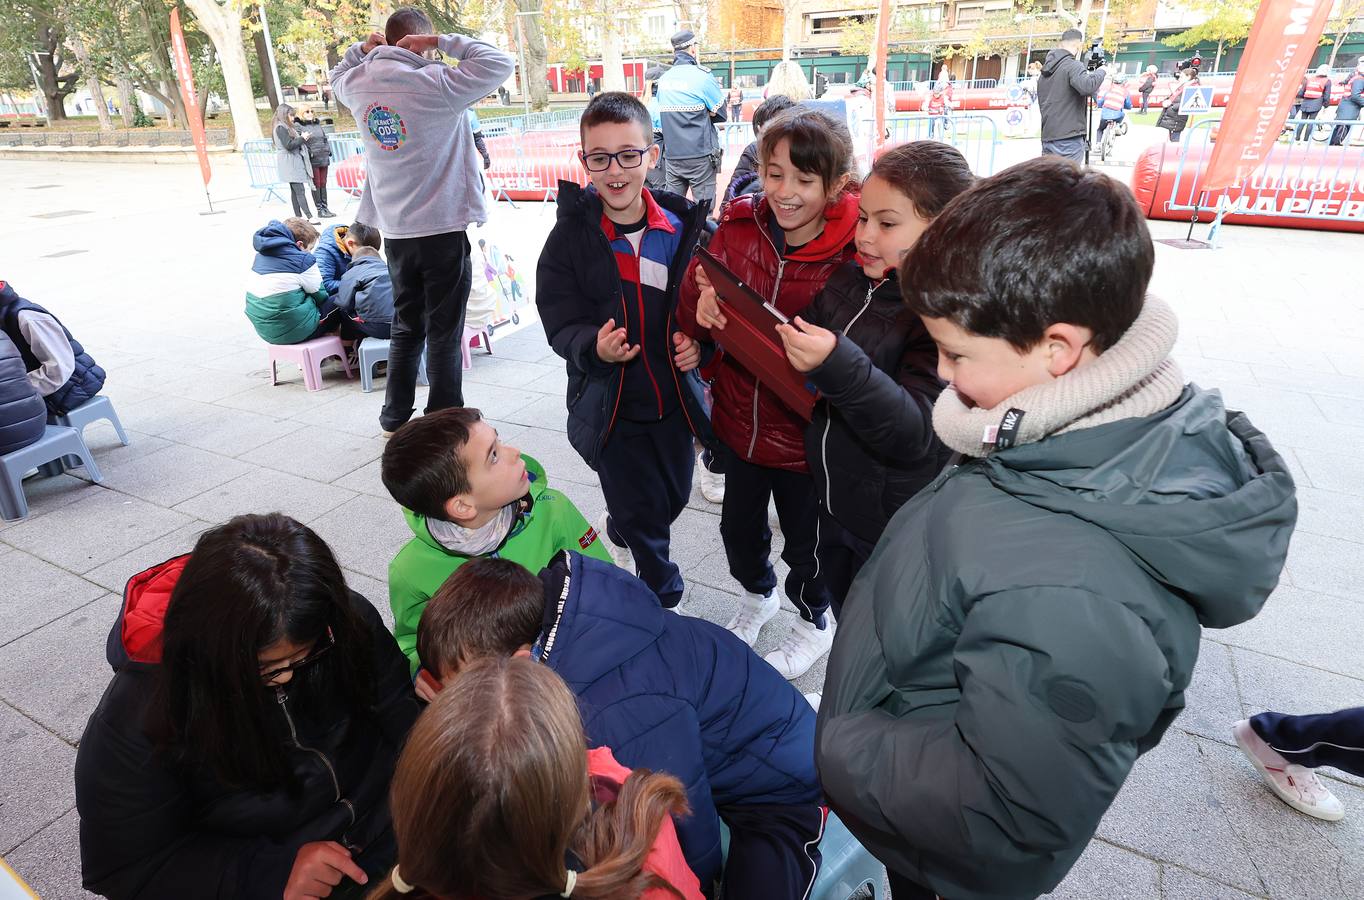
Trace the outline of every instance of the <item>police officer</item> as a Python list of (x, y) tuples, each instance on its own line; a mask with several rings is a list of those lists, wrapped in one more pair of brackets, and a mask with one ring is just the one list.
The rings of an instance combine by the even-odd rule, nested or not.
[[(1314, 75), (1305, 75), (1297, 95), (1298, 107), (1297, 117), (1303, 119), (1315, 119), (1321, 110), (1329, 104), (1331, 92), (1330, 67), (1324, 64), (1319, 66)], [(1300, 124), (1294, 137), (1300, 142), (1307, 139), (1313, 126)]]
[(666, 189), (685, 197), (689, 188), (697, 205), (712, 208), (716, 192), (716, 177), (720, 167), (721, 149), (714, 124), (725, 121), (725, 97), (718, 83), (698, 62), (699, 49), (696, 37), (692, 31), (684, 29), (671, 37), (674, 53), (673, 66), (658, 80), (658, 104), (662, 131), (667, 149)]

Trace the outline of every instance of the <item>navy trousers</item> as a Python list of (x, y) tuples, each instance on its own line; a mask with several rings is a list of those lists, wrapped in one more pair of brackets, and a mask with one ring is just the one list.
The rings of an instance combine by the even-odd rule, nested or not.
[(771, 900), (803, 900), (809, 896), (821, 863), (819, 843), (822, 837), (826, 816), (824, 808), (812, 803), (807, 805), (736, 805), (719, 807), (718, 813), (730, 830), (730, 842), (724, 870), (722, 898), (737, 900), (764, 898)]
[(675, 607), (682, 598), (684, 584), (678, 567), (670, 558), (670, 527), (690, 498), (694, 462), (692, 435), (682, 411), (678, 409), (660, 422), (642, 423), (619, 419), (601, 452), (597, 470), (608, 513), (608, 539), (631, 550), (641, 579), (653, 590), (665, 608)]
[(865, 541), (845, 528), (821, 506), (818, 516), (817, 544), (815, 550), (819, 575), (830, 597), (833, 613), (836, 620), (841, 618), (844, 601), (855, 578), (875, 548), (875, 544)]
[(1307, 767), (1330, 766), (1358, 776), (1364, 776), (1364, 706), (1325, 714), (1295, 716), (1269, 712), (1252, 717), (1250, 724), (1255, 733), (1288, 761)]

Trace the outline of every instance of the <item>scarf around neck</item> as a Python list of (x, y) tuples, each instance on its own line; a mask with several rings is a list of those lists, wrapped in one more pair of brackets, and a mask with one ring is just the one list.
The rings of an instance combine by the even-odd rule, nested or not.
[(1151, 416), (1175, 403), (1184, 388), (1184, 376), (1179, 366), (1170, 356), (1178, 331), (1178, 321), (1172, 309), (1160, 298), (1148, 294), (1139, 316), (1115, 344), (1092, 361), (1048, 382), (1027, 387), (990, 409), (968, 407), (952, 385), (943, 390), (934, 408), (933, 429), (949, 448), (970, 457), (984, 457), (1001, 448), (1040, 441), (1045, 437), (1126, 419)]
[(493, 518), (479, 528), (467, 528), (453, 522), (428, 518), (426, 523), (431, 536), (448, 551), (470, 557), (485, 555), (499, 546), (513, 526), (520, 506), (520, 501), (516, 501), (501, 508)]

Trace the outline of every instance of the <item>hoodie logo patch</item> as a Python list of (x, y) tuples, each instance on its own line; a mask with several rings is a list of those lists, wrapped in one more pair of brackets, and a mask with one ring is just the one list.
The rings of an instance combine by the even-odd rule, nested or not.
[(594, 528), (590, 527), (587, 532), (582, 535), (579, 540), (580, 547), (585, 550), (597, 539), (599, 532)]
[(365, 112), (364, 119), (366, 126), (380, 149), (386, 151), (396, 151), (406, 139), (406, 127), (401, 117), (389, 107), (376, 103), (370, 105)]

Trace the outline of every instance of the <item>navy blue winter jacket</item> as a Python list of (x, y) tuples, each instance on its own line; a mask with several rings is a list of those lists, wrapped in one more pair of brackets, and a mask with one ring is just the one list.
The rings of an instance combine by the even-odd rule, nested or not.
[(611, 565), (574, 553), (560, 553), (541, 574), (546, 594), (545, 626), (532, 654), (553, 668), (575, 692), (591, 746), (608, 746), (623, 765), (668, 772), (684, 782), (692, 812), (676, 826), (685, 858), (703, 885), (716, 883), (722, 863), (717, 806), (766, 804), (779, 805), (817, 804), (822, 800), (813, 755), (815, 712), (801, 694), (734, 634), (708, 621), (664, 611), (652, 591), (636, 578)]
[(329, 295), (337, 294), (342, 278), (352, 263), (352, 258), (345, 248), (343, 241), (348, 229), (346, 225), (335, 225), (323, 229), (320, 237), (313, 251), (318, 266), (323, 278), (323, 286)]
[[(74, 338), (69, 330), (62, 326), (72, 350), (75, 369), (66, 382), (44, 398), (49, 413), (54, 416), (66, 415), (97, 395), (105, 383), (106, 373), (85, 350), (82, 344)], [(19, 296), (8, 283), (0, 281), (0, 327), (18, 349), (28, 372), (39, 369), (44, 363), (33, 352), (19, 325), (18, 317), (21, 312), (30, 311), (47, 315), (61, 324), (59, 320), (44, 308)]]
[(0, 331), (0, 455), (4, 455), (35, 443), (43, 435), (46, 426), (47, 410), (42, 398), (27, 377), (27, 370), (19, 350), (4, 333)]

